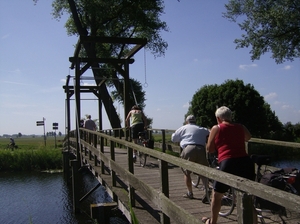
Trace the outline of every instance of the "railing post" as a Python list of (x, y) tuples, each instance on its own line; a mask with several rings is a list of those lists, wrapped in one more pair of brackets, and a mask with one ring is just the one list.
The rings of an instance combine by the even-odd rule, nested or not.
[[(133, 175), (134, 173), (133, 156), (133, 149), (129, 147), (127, 148), (128, 152), (128, 167), (129, 173), (130, 171)], [(129, 185), (129, 197), (130, 205), (133, 207), (135, 207), (135, 199), (134, 195), (135, 193), (134, 188)]]
[(80, 136), (77, 135), (80, 133), (76, 132), (76, 141), (77, 139), (76, 144), (76, 156), (78, 163), (78, 167), (81, 167), (82, 163), (81, 165), (81, 152), (82, 154), (81, 150), (81, 147), (79, 139), (80, 139)]
[(166, 143), (165, 134), (165, 130), (161, 130), (162, 132), (162, 152), (165, 153), (166, 151)]
[[(100, 151), (103, 155), (104, 151), (104, 138), (102, 137), (100, 137)], [(104, 163), (101, 159), (100, 161), (101, 170), (101, 174), (104, 174), (105, 172), (105, 168)], [(106, 140), (107, 142), (107, 139)]]
[[(64, 150), (63, 153), (63, 168), (64, 178), (67, 182), (67, 184), (70, 177), (69, 162), (69, 150)], [(68, 147), (69, 149), (69, 146)]]
[[(107, 139), (105, 137), (105, 144), (107, 147)], [(106, 134), (108, 134), (106, 130), (105, 133)]]
[[(168, 164), (166, 161), (160, 160), (160, 170), (161, 186), (162, 192), (165, 196), (169, 198), (169, 183), (168, 168)], [(159, 223), (165, 224), (169, 224), (170, 222), (170, 218), (166, 215), (163, 213), (162, 212), (160, 219), (161, 217), (161, 222)], [(166, 130), (162, 130), (162, 150), (164, 154), (166, 151), (165, 131)]]
[(93, 145), (97, 150), (97, 135), (95, 134), (93, 134)]
[(253, 224), (254, 212), (253, 200), (252, 199), (253, 196), (248, 194), (247, 193), (235, 190), (237, 199), (237, 219), (237, 223), (242, 224)]
[(75, 214), (80, 212), (79, 201), (79, 191), (78, 186), (79, 188), (78, 179), (78, 162), (77, 160), (73, 160), (71, 161), (72, 171), (72, 183), (73, 201), (73, 210)]
[[(111, 140), (110, 143), (110, 152), (111, 160), (115, 161), (115, 142)], [(112, 186), (115, 187), (116, 185), (116, 174), (114, 170), (111, 170), (111, 174)], [(114, 196), (113, 200), (115, 201), (118, 199), (115, 197), (115, 193), (113, 196)]]

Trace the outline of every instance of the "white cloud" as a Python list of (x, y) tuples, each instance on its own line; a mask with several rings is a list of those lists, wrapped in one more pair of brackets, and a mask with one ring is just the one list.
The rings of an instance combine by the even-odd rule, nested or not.
[(188, 108), (190, 104), (188, 102), (184, 104), (183, 107), (184, 108)]
[(275, 92), (271, 92), (273, 93), (270, 93), (264, 96), (265, 100), (273, 100), (277, 98), (277, 94)]
[(282, 105), (281, 108), (285, 110), (288, 110), (293, 108), (289, 105)]
[(292, 67), (290, 65), (286, 65), (286, 67), (285, 65), (283, 69), (286, 70), (290, 70)]
[(2, 39), (6, 39), (11, 35), (9, 34), (5, 34), (7, 35), (3, 35), (2, 38)]
[(280, 105), (282, 103), (279, 101), (274, 101), (274, 105)]
[(252, 64), (248, 65), (239, 65), (239, 68), (243, 70), (247, 70), (247, 69), (252, 67), (256, 67), (259, 65), (255, 64)]
[(25, 83), (15, 82), (7, 81), (3, 81), (4, 83), (18, 85), (24, 85), (29, 86), (33, 86), (35, 85)]

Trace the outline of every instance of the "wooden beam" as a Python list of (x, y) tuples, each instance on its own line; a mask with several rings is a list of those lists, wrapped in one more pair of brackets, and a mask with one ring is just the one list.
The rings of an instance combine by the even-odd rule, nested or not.
[(143, 45), (137, 45), (129, 51), (124, 57), (126, 59), (133, 57), (135, 54), (136, 53), (142, 48), (145, 46)]
[(107, 43), (120, 44), (137, 44), (145, 46), (147, 43), (147, 39), (145, 38), (129, 38), (111, 37), (93, 36), (80, 36), (80, 43), (89, 42)]
[(134, 59), (124, 59), (108, 58), (83, 58), (69, 57), (69, 61), (73, 63), (79, 62), (90, 63), (118, 63), (125, 64), (123, 63), (128, 62), (130, 64), (134, 63)]

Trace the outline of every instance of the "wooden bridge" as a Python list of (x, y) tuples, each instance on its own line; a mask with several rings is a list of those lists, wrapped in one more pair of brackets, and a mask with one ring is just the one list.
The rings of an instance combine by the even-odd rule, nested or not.
[[(114, 201), (113, 205), (118, 206), (130, 223), (135, 223), (135, 217), (138, 223), (153, 224), (157, 223), (168, 224), (202, 223), (200, 218), (210, 216), (210, 206), (201, 202), (201, 200), (204, 194), (203, 190), (194, 188), (194, 200), (183, 198), (183, 194), (187, 191), (182, 173), (180, 167), (187, 169), (212, 179), (216, 179), (235, 188), (238, 192), (237, 197), (237, 205), (232, 215), (225, 218), (219, 217), (218, 223), (250, 223), (251, 218), (247, 215), (253, 209), (246, 204), (249, 199), (249, 195), (255, 195), (286, 207), (290, 211), (288, 223), (300, 224), (300, 197), (286, 192), (282, 191), (208, 167), (193, 163), (165, 153), (167, 145), (163, 139), (162, 152), (143, 147), (121, 139), (102, 133), (80, 129), (80, 132), (71, 131), (65, 142), (64, 157), (64, 174), (67, 179), (72, 178), (74, 212), (80, 211), (80, 201), (85, 198), (80, 198), (76, 185), (78, 169), (82, 166), (88, 167), (95, 176), (101, 185), (105, 187), (107, 191)], [(141, 167), (137, 164), (133, 164), (133, 149), (146, 153), (151, 156), (147, 158), (147, 163), (145, 167)], [(266, 223), (281, 223), (275, 216)], [(93, 139), (91, 144), (84, 140), (88, 133)], [(290, 147), (300, 148), (300, 143), (290, 143)], [(75, 159), (70, 160), (70, 152), (74, 153)], [(68, 172), (70, 163), (72, 174)], [(279, 146), (283, 142), (277, 142)], [(256, 140), (257, 143), (262, 140)]]

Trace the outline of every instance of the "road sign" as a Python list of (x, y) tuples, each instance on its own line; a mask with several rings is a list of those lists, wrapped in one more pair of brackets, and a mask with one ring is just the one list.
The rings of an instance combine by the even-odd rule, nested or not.
[(53, 123), (53, 130), (58, 130), (58, 123)]
[(44, 121), (37, 121), (36, 124), (38, 126), (43, 126), (44, 125)]

